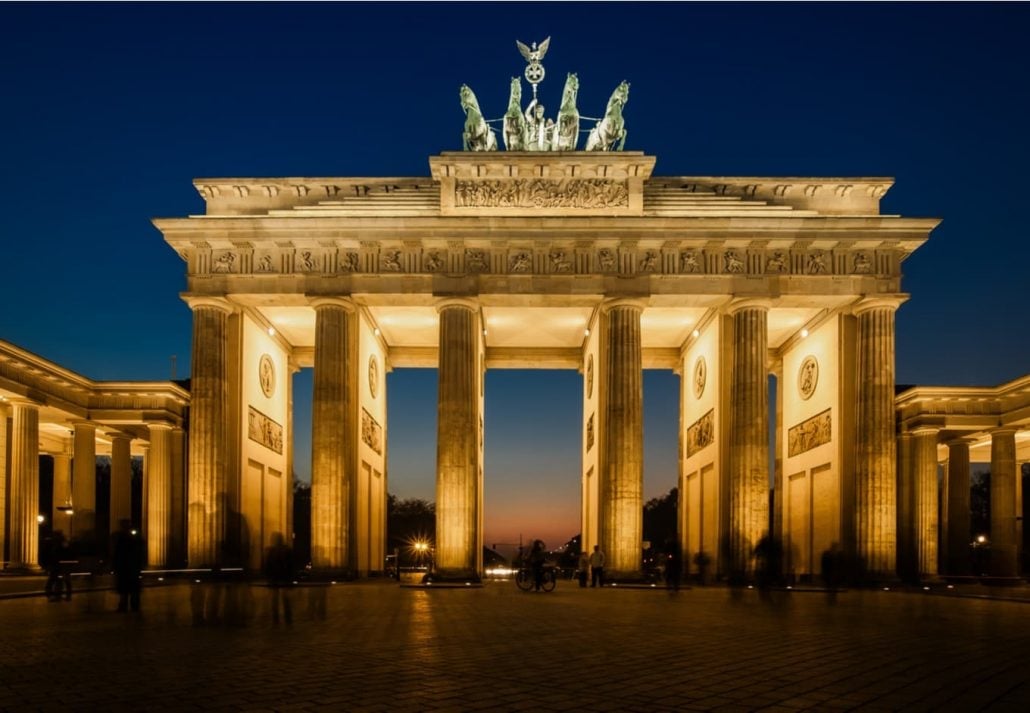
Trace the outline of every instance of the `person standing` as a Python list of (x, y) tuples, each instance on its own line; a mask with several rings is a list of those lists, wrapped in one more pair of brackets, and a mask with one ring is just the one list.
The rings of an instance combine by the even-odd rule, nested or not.
[(604, 577), (605, 555), (598, 545), (595, 545), (593, 551), (590, 556), (589, 561), (591, 572), (591, 587), (603, 586), (604, 582)]
[(294, 581), (295, 571), (293, 549), (286, 544), (284, 536), (279, 532), (275, 532), (272, 537), (272, 545), (266, 553), (265, 571), (271, 595), (271, 611), (273, 623), (278, 624), (280, 619), (280, 602), (282, 609), (283, 616), (287, 625), (292, 624), (292, 596), (291, 592)]
[(666, 556), (665, 578), (666, 588), (675, 591), (679, 591), (682, 568), (682, 559), (679, 541), (675, 538), (669, 538), (666, 543)]
[(590, 556), (585, 551), (581, 551), (578, 559), (577, 574), (580, 588), (586, 588), (590, 567)]
[(529, 562), (532, 572), (535, 591), (541, 591), (543, 580), (543, 575), (545, 563), (544, 543), (540, 540), (535, 540), (529, 556)]
[(117, 590), (119, 597), (118, 612), (125, 612), (130, 608), (134, 613), (140, 610), (141, 575), (143, 563), (143, 542), (137, 531), (133, 530), (129, 519), (121, 519), (119, 531), (114, 535), (113, 563)]

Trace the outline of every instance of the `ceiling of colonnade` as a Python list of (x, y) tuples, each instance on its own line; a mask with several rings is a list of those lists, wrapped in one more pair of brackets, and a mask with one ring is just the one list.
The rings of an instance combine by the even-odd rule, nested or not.
[[(523, 354), (525, 361), (519, 359), (518, 368), (533, 368), (533, 354), (547, 350), (578, 349), (582, 347), (586, 329), (600, 300), (579, 298), (564, 306), (512, 303), (512, 299), (481, 299), (487, 349)], [(439, 315), (432, 304), (416, 303), (404, 304), (404, 298), (394, 300), (381, 296), (369, 302), (359, 299), (391, 350), (423, 350), (423, 356), (404, 359), (404, 366), (434, 366), (432, 352), (438, 345)], [(641, 315), (641, 335), (645, 367), (666, 366), (667, 359), (649, 358), (648, 350), (678, 350), (726, 298), (696, 297), (682, 306), (647, 305)], [(315, 310), (305, 305), (259, 304), (261, 300), (235, 299), (249, 306), (295, 348), (309, 350), (315, 346)], [(848, 299), (824, 297), (793, 301), (770, 309), (768, 321), (769, 348), (775, 349), (827, 311), (841, 307)], [(539, 368), (554, 368), (554, 360), (540, 359)]]

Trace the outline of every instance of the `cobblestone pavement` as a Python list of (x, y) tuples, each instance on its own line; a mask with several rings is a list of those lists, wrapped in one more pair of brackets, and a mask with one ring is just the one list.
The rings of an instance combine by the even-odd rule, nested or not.
[[(824, 593), (731, 591), (720, 588), (697, 588), (673, 594), (660, 590), (580, 589), (564, 582), (551, 594), (521, 593), (509, 582), (491, 583), (480, 589), (410, 590), (383, 581), (295, 590), (293, 625), (272, 625), (269, 589), (240, 585), (230, 589), (181, 584), (144, 590), (142, 614), (117, 614), (112, 592), (85, 592), (68, 602), (50, 603), (40, 597), (0, 600), (0, 708), (8, 710), (579, 710), (787, 710), (1026, 711), (1030, 705), (1030, 603), (873, 591), (841, 593), (833, 604)], [(211, 592), (220, 590), (219, 621), (195, 622), (191, 611), (215, 610)]]

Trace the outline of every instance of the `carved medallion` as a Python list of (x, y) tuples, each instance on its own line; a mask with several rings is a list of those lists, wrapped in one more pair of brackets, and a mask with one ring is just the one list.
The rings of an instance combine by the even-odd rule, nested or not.
[(378, 387), (379, 375), (378, 363), (376, 357), (374, 354), (370, 356), (368, 367), (368, 380), (369, 390), (372, 397), (376, 399)]
[(799, 369), (798, 376), (798, 390), (803, 400), (809, 399), (813, 394), (816, 388), (818, 381), (819, 369), (817, 359), (813, 356), (809, 355), (803, 361)]
[(703, 356), (699, 356), (695, 362), (693, 373), (693, 391), (696, 399), (700, 399), (705, 389), (707, 376), (707, 369), (706, 362)]
[(266, 397), (271, 398), (275, 391), (275, 369), (273, 359), (267, 354), (262, 354), (259, 360), (258, 371), (259, 384), (263, 393)]
[(592, 393), (594, 370), (594, 361), (592, 353), (588, 358), (586, 370), (586, 384), (587, 398), (591, 398)]

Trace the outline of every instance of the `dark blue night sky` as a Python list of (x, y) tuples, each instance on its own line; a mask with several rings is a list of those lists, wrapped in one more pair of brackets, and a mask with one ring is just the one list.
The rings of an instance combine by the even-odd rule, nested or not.
[[(163, 379), (175, 353), (180, 377), (189, 373), (190, 312), (177, 296), (184, 287), (184, 265), (150, 224), (150, 218), (201, 213), (203, 204), (190, 182), (197, 176), (428, 176), (428, 155), (460, 148), (459, 84), (471, 84), (488, 116), (500, 116), (507, 104), (508, 80), (525, 66), (513, 43), (553, 37), (541, 97), (553, 114), (566, 71), (579, 72), (581, 113), (596, 116), (619, 80), (631, 81), (627, 148), (658, 156), (655, 175), (894, 176), (897, 183), (881, 203), (884, 212), (945, 220), (928, 242), (904, 263), (904, 288), (913, 297), (897, 314), (897, 379), (902, 384), (997, 384), (1030, 372), (1030, 325), (1026, 301), (1030, 242), (1024, 214), (1030, 121), (1030, 6), (1017, 4), (690, 4), (461, 4), (440, 5), (218, 4), (136, 5), (0, 4), (0, 44), (2, 157), (0, 231), (5, 261), (0, 287), (0, 337), (95, 379)], [(551, 539), (577, 531), (581, 376), (573, 372), (490, 372), (487, 383), (487, 539), (516, 535), (541, 513), (562, 523)], [(435, 371), (413, 370), (389, 375), (391, 489), (402, 496), (432, 497), (435, 430)], [(646, 495), (659, 495), (675, 484), (677, 376), (649, 371), (645, 383)], [(310, 373), (298, 376), (298, 432), (305, 429)], [(546, 420), (532, 408), (541, 397), (550, 403)], [(306, 479), (308, 464), (298, 457), (297, 472)]]

